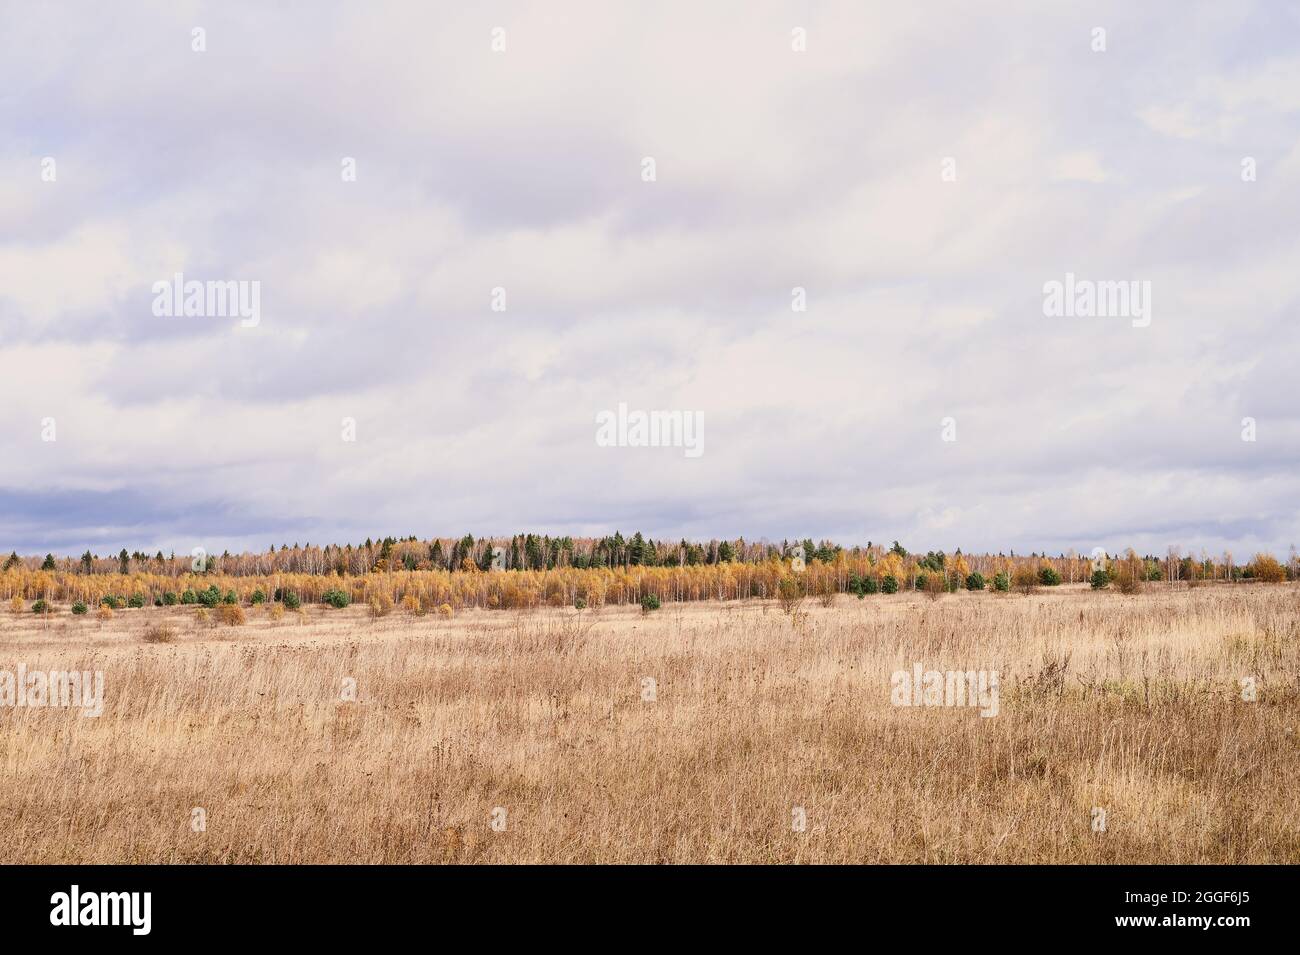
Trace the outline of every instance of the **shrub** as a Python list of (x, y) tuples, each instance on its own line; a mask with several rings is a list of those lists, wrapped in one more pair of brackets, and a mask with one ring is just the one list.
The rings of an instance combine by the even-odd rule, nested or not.
[[(349, 593), (341, 589), (331, 589), (324, 592), (321, 598), (321, 602), (337, 609), (341, 609), (347, 607), (351, 601), (351, 597)], [(418, 600), (412, 595), (408, 595), (416, 604), (416, 608), (407, 607), (407, 609), (418, 609)], [(406, 606), (405, 599), (403, 605)]]
[(71, 612), (75, 615), (85, 615), (88, 611), (88, 607), (83, 601), (75, 601), (71, 607)]
[(24, 602), (22, 597), (15, 595), (10, 601), (9, 606), (12, 613), (21, 613), (24, 609)]
[(254, 590), (250, 598), (251, 605), (260, 605), (264, 603), (266, 599), (265, 593), (259, 588)]
[(413, 594), (405, 594), (402, 599), (400, 605), (404, 611), (414, 615), (418, 615), (423, 613), (419, 599)]
[(162, 594), (162, 601), (164, 605), (169, 606), (177, 605), (178, 597), (175, 592), (167, 591)]
[(205, 607), (199, 607), (195, 613), (195, 618), (196, 622), (203, 623), (207, 622), (210, 618), (210, 615), (208, 611)]
[(301, 600), (295, 592), (289, 591), (283, 591), (281, 595), (281, 601), (285, 609), (290, 610), (296, 610), (300, 608), (301, 604)]
[(242, 626), (245, 622), (245, 615), (242, 607), (236, 604), (223, 604), (217, 610), (217, 621), (222, 624), (229, 626)]
[(899, 583), (896, 577), (891, 574), (886, 574), (883, 578), (880, 585), (881, 592), (887, 594), (896, 594), (899, 588)]
[(52, 609), (46, 600), (42, 599), (37, 599), (33, 604), (31, 609), (33, 613), (42, 614), (52, 613)]
[(860, 595), (870, 595), (878, 593), (880, 589), (880, 583), (873, 577), (864, 577), (861, 582), (862, 591)]
[(995, 574), (993, 581), (994, 589), (999, 592), (1009, 592), (1011, 584), (1010, 576), (1004, 571), (1000, 571)]
[(1253, 576), (1262, 582), (1269, 583), (1280, 583), (1286, 579), (1286, 572), (1280, 563), (1271, 555), (1260, 553), (1255, 556), (1250, 568), (1253, 572)]
[(268, 612), (269, 616), (272, 621), (278, 621), (283, 618), (285, 611), (284, 606), (278, 603), (271, 606)]
[(142, 639), (147, 643), (170, 643), (175, 642), (177, 635), (176, 629), (168, 625), (163, 624), (149, 627), (143, 632)]
[(198, 598), (196, 592), (191, 588), (187, 588), (180, 597), (180, 603), (183, 605), (192, 605), (198, 603)]
[(1129, 595), (1141, 592), (1143, 588), (1143, 580), (1146, 575), (1144, 566), (1136, 556), (1131, 555), (1118, 565), (1114, 579), (1118, 589), (1122, 594)]
[(1038, 573), (1038, 581), (1045, 586), (1058, 586), (1062, 579), (1060, 575), (1054, 568), (1045, 566), (1040, 569)]
[(100, 602), (101, 606), (106, 606), (112, 610), (120, 609), (122, 604), (121, 598), (113, 595), (105, 595)]
[(778, 586), (778, 597), (782, 610), (787, 614), (793, 614), (798, 608), (804, 597), (802, 580), (792, 577), (787, 577), (780, 580)]
[(232, 590), (228, 590), (222, 598), (222, 603), (225, 605), (238, 605), (238, 595)]
[(1012, 579), (1013, 586), (1020, 592), (1027, 595), (1036, 592), (1039, 581), (1039, 574), (1032, 568), (1025, 565), (1015, 570)]
[(661, 605), (660, 598), (654, 594), (644, 594), (641, 599), (641, 607), (643, 613), (649, 613), (660, 609)]
[(1111, 579), (1107, 571), (1099, 569), (1093, 572), (1091, 576), (1091, 589), (1098, 590), (1106, 588), (1109, 584)]
[(915, 589), (919, 591), (925, 591), (929, 580), (928, 574), (918, 574), (915, 579)]
[(143, 608), (145, 601), (145, 596), (141, 593), (134, 593), (127, 599), (127, 606), (131, 608)]
[(111, 605), (107, 604), (101, 604), (97, 611), (96, 615), (100, 622), (110, 620), (114, 617), (114, 611)]
[(393, 602), (391, 597), (385, 592), (375, 592), (369, 599), (369, 614), (372, 618), (376, 619), (387, 616), (393, 610)]
[(585, 610), (587, 605), (585, 598), (581, 596), (576, 596), (574, 602), (574, 608), (577, 610)]
[(947, 589), (947, 582), (944, 575), (940, 573), (933, 573), (925, 576), (924, 584), (921, 589), (932, 600), (937, 600)]
[(973, 572), (966, 577), (965, 586), (968, 591), (983, 591), (986, 587), (986, 580), (983, 575), (977, 572)]
[(220, 591), (216, 585), (210, 585), (207, 589), (198, 592), (197, 597), (198, 601), (203, 607), (211, 609), (217, 606), (221, 601), (222, 596)]
[(443, 617), (448, 618), (452, 617), (453, 613), (453, 609), (450, 604), (444, 603), (437, 608), (438, 614)]

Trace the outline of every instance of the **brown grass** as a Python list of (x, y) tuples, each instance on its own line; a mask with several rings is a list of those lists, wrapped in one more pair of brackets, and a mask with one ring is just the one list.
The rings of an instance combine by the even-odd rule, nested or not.
[[(0, 708), (0, 856), (11, 862), (663, 862), (1244, 863), (1300, 861), (1300, 825), (1293, 807), (1300, 773), (1300, 591), (1294, 586), (1155, 587), (1136, 597), (1065, 586), (1027, 597), (961, 592), (932, 603), (915, 594), (837, 600), (790, 617), (773, 602), (673, 605), (645, 618), (636, 609), (500, 611), (369, 619), (366, 605), (309, 617), (300, 627), (275, 627), (268, 613), (237, 629), (213, 629), (178, 607), (123, 611), (102, 625), (64, 615), (46, 625), (17, 616), (0, 619), (0, 669), (99, 669), (105, 673), (105, 712), (97, 719), (60, 709)], [(917, 663), (932, 669), (997, 669), (1001, 677), (1000, 715), (985, 720), (973, 709), (891, 707), (889, 674)], [(178, 630), (176, 643), (140, 643), (144, 623)], [(1243, 702), (1239, 681), (1249, 675), (1258, 685), (1257, 701)], [(1106, 831), (1091, 831), (1093, 807), (1106, 809)], [(807, 830), (791, 831), (793, 808), (806, 809)], [(190, 828), (196, 807), (206, 809), (206, 832)], [(489, 825), (496, 807), (507, 810), (504, 832)]]
[(177, 638), (177, 631), (175, 627), (165, 624), (156, 624), (146, 628), (142, 635), (142, 639), (147, 643), (174, 643)]

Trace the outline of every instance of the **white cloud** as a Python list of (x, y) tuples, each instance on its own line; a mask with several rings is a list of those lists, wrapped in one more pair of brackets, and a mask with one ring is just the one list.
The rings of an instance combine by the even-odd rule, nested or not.
[[(85, 13), (70, 25), (43, 7), (4, 13), (0, 55), (18, 80), (0, 199), (9, 228), (0, 238), (0, 494), (136, 492), (104, 525), (128, 547), (179, 547), (197, 533), (265, 547), (259, 533), (319, 540), (369, 534), (641, 529), (653, 535), (839, 536), (951, 549), (1185, 545), (1285, 548), (1300, 530), (1293, 505), (1300, 439), (1286, 393), (1300, 351), (1294, 254), (1300, 187), (1293, 77), (1300, 57), (1286, 49), (1242, 67), (1240, 50), (1260, 41), (1248, 17), (1207, 15), (1180, 32), (1174, 4), (1134, 22), (1125, 6), (1111, 7), (1113, 50), (1093, 56), (1076, 15), (1011, 1), (1001, 13), (849, 4), (671, 4), (633, 13), (612, 5), (368, 8), (322, 4), (307, 19), (276, 8), (145, 6)], [(158, 321), (147, 313), (149, 284), (172, 273), (262, 281), (264, 322)], [(702, 411), (708, 424), (705, 457), (595, 446), (593, 414), (617, 404)], [(1153, 324), (1043, 318), (1041, 286), (1069, 271), (1091, 279), (1152, 281)], [(1260, 418), (1260, 442), (1245, 446), (1234, 423), (1247, 413)], [(42, 184), (34, 171), (42, 155), (59, 156), (60, 181)], [(39, 419), (59, 416), (58, 447), (39, 447)], [(46, 519), (75, 535), (88, 523), (54, 508)], [(208, 26), (209, 53), (189, 51), (189, 25)], [(1259, 156), (1259, 182), (1241, 183), (1238, 161)], [(490, 52), (489, 29), (507, 27), (508, 52)], [(658, 159), (659, 181), (639, 181), (643, 155)], [(340, 417), (357, 418), (357, 443), (339, 440)], [(808, 28), (808, 52), (790, 51), (791, 27)], [(340, 180), (341, 156), (357, 157), (357, 182)], [(939, 440), (942, 417), (958, 420), (956, 444)], [(790, 310), (792, 287), (807, 289), (807, 312)], [(508, 289), (508, 311), (489, 309), (495, 286)], [(943, 158), (956, 160), (956, 182), (940, 178)], [(40, 545), (27, 521), (14, 544)]]

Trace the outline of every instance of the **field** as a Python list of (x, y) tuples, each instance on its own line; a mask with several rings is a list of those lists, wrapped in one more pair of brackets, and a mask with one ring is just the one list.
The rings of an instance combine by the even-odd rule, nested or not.
[[(459, 611), (452, 617), (309, 606), (303, 617), (250, 609), (244, 626), (215, 626), (187, 606), (121, 610), (108, 620), (0, 612), (0, 670), (102, 670), (105, 708), (98, 718), (65, 708), (0, 707), (0, 856), (10, 863), (239, 862), (1251, 863), (1300, 862), (1300, 827), (1293, 798), (1300, 786), (1300, 590), (1293, 584), (1151, 586), (1136, 597), (1066, 586), (1029, 596), (963, 592), (932, 599), (914, 593), (806, 600), (790, 614), (770, 600), (670, 604), (646, 616), (634, 607)], [(891, 673), (924, 669), (998, 672), (997, 716), (969, 706), (897, 706), (891, 700)], [(163, 622), (176, 629), (173, 642), (145, 642), (145, 631)]]

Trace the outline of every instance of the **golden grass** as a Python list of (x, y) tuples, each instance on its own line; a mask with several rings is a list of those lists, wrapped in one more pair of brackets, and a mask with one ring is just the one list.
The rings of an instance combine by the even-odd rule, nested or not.
[[(1300, 826), (1293, 805), (1300, 778), (1300, 592), (1294, 585), (1151, 589), (1136, 597), (1059, 587), (1029, 597), (962, 593), (930, 601), (912, 593), (805, 605), (793, 619), (771, 602), (671, 605), (647, 617), (629, 608), (371, 616), (364, 605), (337, 611), (313, 605), (299, 625), (254, 608), (246, 626), (213, 628), (185, 608), (126, 609), (107, 621), (0, 615), (0, 669), (99, 669), (105, 673), (105, 710), (99, 719), (60, 709), (0, 708), (0, 858), (25, 863), (190, 862), (612, 862), (1251, 863), (1300, 861)], [(974, 709), (892, 707), (889, 674), (919, 662), (929, 669), (990, 669), (1001, 674), (1000, 715), (982, 719)], [(175, 643), (145, 643), (148, 626), (174, 626)], [(1239, 680), (1254, 677), (1259, 699), (1243, 702)], [(1092, 808), (1106, 810), (1106, 831), (1092, 832)], [(792, 831), (793, 808), (806, 810), (807, 831)], [(489, 825), (497, 806), (506, 809), (504, 832)], [(206, 831), (192, 828), (195, 807), (206, 811)]]

